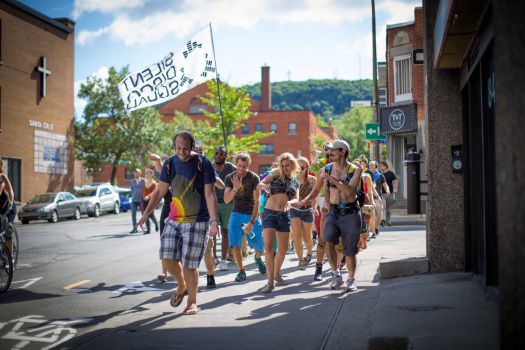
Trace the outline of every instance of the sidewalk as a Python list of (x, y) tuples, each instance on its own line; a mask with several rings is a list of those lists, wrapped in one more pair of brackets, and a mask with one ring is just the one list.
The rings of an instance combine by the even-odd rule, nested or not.
[[(201, 273), (199, 303), (202, 311), (194, 316), (181, 316), (183, 305), (175, 309), (171, 308), (168, 301), (171, 293), (156, 294), (148, 301), (131, 309), (108, 315), (101, 315), (87, 332), (61, 345), (62, 348), (94, 349), (128, 349), (175, 348), (208, 349), (395, 349), (392, 347), (381, 347), (381, 342), (392, 345), (394, 341), (406, 345), (396, 349), (498, 349), (497, 326), (498, 322), (497, 305), (487, 300), (481, 288), (473, 282), (470, 274), (458, 273), (412, 276), (381, 281), (378, 271), (379, 262), (385, 259), (403, 259), (425, 256), (425, 232), (415, 227), (405, 231), (382, 232), (379, 237), (369, 243), (369, 248), (359, 255), (357, 278), (359, 291), (346, 295), (341, 291), (328, 290), (329, 273), (325, 272), (323, 282), (313, 282), (313, 264), (304, 271), (296, 271), (297, 261), (295, 254), (287, 254), (283, 268), (284, 277), (291, 283), (285, 287), (277, 287), (273, 293), (263, 295), (257, 290), (265, 285), (265, 277), (257, 272), (252, 256), (246, 258), (248, 281), (241, 283), (234, 282), (234, 267), (228, 272), (216, 272), (217, 290), (205, 290), (205, 274)], [(326, 262), (323, 269), (329, 269)]]

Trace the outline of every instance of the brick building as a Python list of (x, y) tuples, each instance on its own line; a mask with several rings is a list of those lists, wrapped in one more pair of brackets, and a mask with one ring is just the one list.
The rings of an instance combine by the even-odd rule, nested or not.
[[(386, 77), (385, 74), (385, 63), (378, 64), (380, 71), (382, 101), (380, 123), (381, 133), (387, 134), (387, 158), (399, 179), (399, 187), (398, 198), (407, 198), (407, 184), (406, 167), (403, 163), (407, 153), (417, 153), (420, 158), (421, 182), (426, 186), (426, 161), (424, 156), (426, 147), (425, 134), (425, 90), (424, 81), (425, 73), (423, 52), (424, 42), (422, 8), (417, 6), (414, 11), (414, 21), (396, 24), (387, 25), (386, 35)], [(421, 192), (426, 193), (426, 187), (422, 186)]]
[(66, 18), (52, 19), (14, 0), (2, 0), (0, 4), (0, 155), (4, 162), (4, 170), (12, 181), (15, 193), (15, 200), (25, 202), (38, 192), (69, 190), (74, 186), (73, 130), (74, 102), (74, 22)]
[[(318, 126), (316, 118), (310, 110), (275, 111), (271, 107), (271, 91), (269, 67), (262, 67), (261, 102), (251, 98), (250, 110), (253, 114), (236, 131), (236, 136), (240, 138), (258, 131), (265, 132), (273, 131), (275, 133), (259, 141), (263, 146), (258, 154), (251, 154), (252, 159), (251, 170), (260, 173), (271, 167), (272, 163), (278, 155), (284, 152), (290, 152), (297, 156), (302, 155), (312, 160), (314, 156), (314, 140), (317, 135), (327, 141), (337, 138), (337, 134), (331, 125), (324, 130)], [(203, 83), (161, 106), (159, 111), (167, 123), (173, 118), (175, 112), (178, 111), (186, 114), (196, 121), (208, 119), (201, 111), (209, 108), (200, 99), (209, 91), (206, 83)], [(116, 181), (118, 185), (127, 187), (132, 176), (132, 167), (118, 166)], [(92, 181), (109, 181), (111, 172), (111, 166), (107, 165), (102, 168), (102, 172), (94, 177)]]
[[(273, 131), (275, 133), (259, 141), (263, 146), (258, 154), (251, 154), (252, 160), (251, 170), (261, 173), (271, 166), (276, 157), (283, 152), (290, 152), (297, 156), (301, 155), (313, 160), (314, 140), (316, 134), (326, 140), (337, 138), (335, 131), (331, 126), (325, 129), (320, 128), (313, 113), (308, 110), (276, 111), (271, 109), (271, 94), (270, 67), (262, 67), (261, 94), (261, 102), (252, 99), (250, 110), (254, 113), (236, 131), (236, 136), (240, 138), (258, 131), (265, 132)], [(164, 105), (159, 110), (166, 120), (172, 117), (175, 111), (180, 111), (185, 113), (195, 120), (201, 120), (206, 118), (200, 111), (207, 108), (200, 100), (200, 96), (204, 96), (208, 90), (206, 83), (201, 85), (189, 91)]]

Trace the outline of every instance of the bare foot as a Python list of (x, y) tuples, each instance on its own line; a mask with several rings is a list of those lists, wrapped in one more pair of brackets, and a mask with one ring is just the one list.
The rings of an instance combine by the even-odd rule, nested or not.
[(198, 313), (201, 309), (195, 304), (191, 304), (184, 309), (183, 314), (186, 315), (194, 315)]

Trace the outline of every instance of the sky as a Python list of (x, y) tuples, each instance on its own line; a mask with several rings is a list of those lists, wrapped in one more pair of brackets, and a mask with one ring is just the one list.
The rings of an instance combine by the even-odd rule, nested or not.
[[(367, 0), (18, 0), (51, 18), (66, 17), (75, 21), (75, 95), (81, 85), (91, 75), (106, 76), (108, 68), (112, 66), (119, 69), (126, 65), (134, 72), (165, 57), (168, 52), (177, 50), (188, 39), (210, 22), (212, 26), (218, 72), (221, 79), (235, 86), (260, 82), (261, 73), (260, 66), (269, 65), (271, 82), (290, 80), (297, 81), (312, 79), (347, 79), (351, 80), (372, 78), (372, 43), (371, 2)], [(375, 0), (378, 62), (385, 60), (386, 25), (414, 21), (414, 8), (421, 5), (421, 0)], [(85, 105), (85, 101), (75, 97), (75, 115), (79, 118)]]

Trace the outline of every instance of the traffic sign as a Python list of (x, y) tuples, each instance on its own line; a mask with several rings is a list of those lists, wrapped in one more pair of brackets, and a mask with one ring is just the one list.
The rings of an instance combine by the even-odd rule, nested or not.
[(365, 126), (365, 139), (368, 140), (386, 140), (386, 136), (381, 134), (380, 133), (380, 124), (378, 123), (366, 123)]

